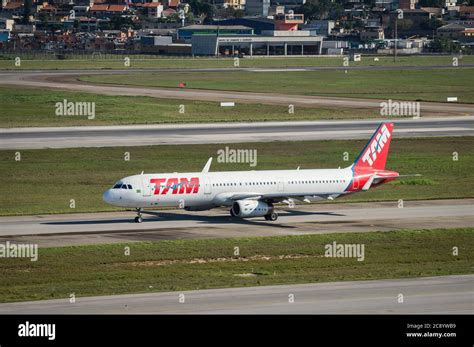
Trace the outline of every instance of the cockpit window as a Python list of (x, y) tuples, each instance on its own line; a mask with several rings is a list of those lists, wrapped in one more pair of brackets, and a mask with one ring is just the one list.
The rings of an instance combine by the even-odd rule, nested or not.
[(123, 184), (121, 188), (123, 189), (127, 189), (127, 185), (125, 184)]
[(128, 186), (128, 189), (133, 189), (131, 185), (130, 184), (126, 185)]
[(114, 185), (113, 189), (120, 189), (122, 185), (123, 184), (118, 184)]

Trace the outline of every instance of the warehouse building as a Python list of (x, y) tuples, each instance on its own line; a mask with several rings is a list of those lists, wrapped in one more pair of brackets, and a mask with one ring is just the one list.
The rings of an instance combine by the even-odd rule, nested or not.
[(322, 36), (310, 36), (309, 31), (297, 31), (293, 32), (281, 31), (275, 31), (265, 32), (264, 30), (263, 35), (240, 35), (236, 36), (218, 35), (206, 35), (196, 34), (192, 36), (192, 55), (222, 56), (247, 55), (247, 56), (262, 55), (270, 56), (277, 55), (285, 56), (290, 55), (321, 55), (323, 38)]

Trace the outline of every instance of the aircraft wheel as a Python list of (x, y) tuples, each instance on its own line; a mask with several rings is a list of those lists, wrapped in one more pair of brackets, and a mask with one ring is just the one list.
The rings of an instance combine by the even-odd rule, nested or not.
[(272, 221), (276, 221), (278, 218), (278, 214), (276, 212), (272, 212), (272, 213), (268, 215), (268, 220)]
[(143, 220), (141, 216), (137, 216), (136, 218), (135, 216), (135, 223), (142, 223)]
[(235, 214), (232, 207), (230, 210), (230, 215), (233, 217), (235, 217)]

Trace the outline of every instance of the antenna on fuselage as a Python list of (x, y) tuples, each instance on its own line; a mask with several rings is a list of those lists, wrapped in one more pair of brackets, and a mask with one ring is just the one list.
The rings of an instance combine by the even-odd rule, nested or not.
[(143, 175), (144, 173), (144, 171), (142, 171), (140, 175)]
[(214, 158), (210, 157), (207, 162), (202, 171), (202, 173), (208, 173), (210, 169), (211, 164), (213, 159)]

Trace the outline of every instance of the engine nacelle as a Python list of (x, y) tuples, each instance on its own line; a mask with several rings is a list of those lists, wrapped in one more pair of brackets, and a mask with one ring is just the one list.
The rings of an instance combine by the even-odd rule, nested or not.
[(273, 206), (261, 201), (255, 200), (238, 200), (233, 203), (232, 208), (232, 214), (238, 217), (243, 218), (248, 218), (253, 217), (264, 216), (269, 214), (273, 212)]

